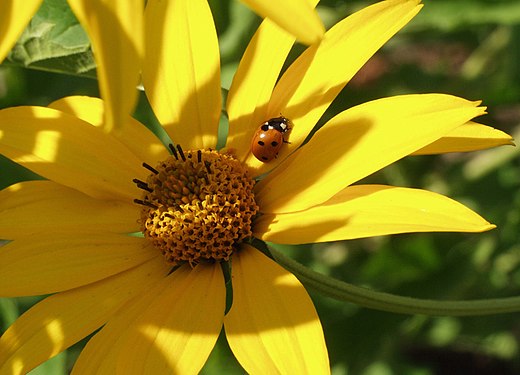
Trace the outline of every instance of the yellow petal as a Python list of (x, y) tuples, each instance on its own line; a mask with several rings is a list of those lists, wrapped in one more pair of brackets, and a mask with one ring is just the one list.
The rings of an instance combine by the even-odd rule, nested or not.
[(73, 375), (82, 374), (115, 374), (117, 371), (117, 358), (121, 350), (123, 333), (127, 330), (153, 301), (159, 294), (163, 292), (165, 287), (169, 287), (170, 281), (161, 280), (148, 290), (147, 293), (143, 293), (136, 298), (129, 301), (118, 310), (110, 319), (105, 326), (90, 339), (75, 363), (72, 373)]
[(169, 1), (149, 0), (145, 11), (146, 33), (146, 52), (143, 70), (143, 81), (147, 96), (157, 117), (175, 143), (179, 144), (185, 149), (215, 148), (221, 104), (220, 73), (220, 61), (217, 36), (211, 12), (206, 0), (183, 0)]
[(254, 224), (254, 236), (267, 241), (285, 244), (298, 244), (342, 240), (399, 233), (420, 232), (480, 232), (492, 229), (495, 227), (470, 209), (459, 203), (444, 196), (424, 190), (375, 185), (361, 185), (348, 187), (323, 204), (300, 212), (284, 214), (267, 214), (260, 217)]
[(261, 174), (273, 168), (302, 143), (330, 104), (349, 81), (373, 54), (414, 17), (420, 9), (419, 0), (391, 0), (380, 2), (360, 10), (337, 24), (328, 31), (320, 44), (312, 45), (288, 68), (276, 86), (269, 104), (268, 113), (273, 117), (282, 114), (292, 121), (292, 129), (286, 138), (290, 143), (283, 146), (278, 158), (268, 163), (262, 163), (251, 155), (246, 162)]
[(41, 107), (14, 107), (0, 111), (0, 153), (46, 178), (75, 189), (96, 198), (122, 199), (131, 201), (139, 191), (132, 182), (133, 178), (146, 177), (147, 174), (141, 166), (141, 161), (119, 142), (87, 123), (75, 117), (53, 109)]
[(139, 208), (135, 204), (118, 201), (97, 200), (74, 190), (50, 181), (29, 181), (16, 184), (0, 191), (0, 238), (12, 240), (50, 231), (54, 233), (75, 233), (87, 231), (93, 232), (100, 231), (104, 232), (127, 233), (137, 232), (140, 228), (137, 222)]
[(224, 320), (226, 335), (230, 346), (237, 359), (248, 373), (259, 374), (273, 374), (277, 373), (294, 374), (329, 374), (329, 365), (327, 351), (320, 322), (310, 297), (296, 277), (255, 249), (245, 244), (243, 251), (234, 255), (232, 261), (233, 305)]
[(97, 66), (97, 72), (101, 95), (105, 102), (104, 129), (109, 132), (119, 127), (133, 110), (137, 94), (136, 86), (139, 82), (139, 76), (143, 54), (143, 18), (144, 0), (68, 0), (69, 5), (89, 36)]
[(270, 0), (241, 0), (261, 16), (269, 18), (274, 22), (291, 34), (295, 36), (298, 40), (306, 44), (310, 44), (318, 42), (323, 37), (324, 31), (324, 27), (318, 15), (313, 7), (317, 1), (287, 0), (274, 1)]
[(122, 347), (124, 332), (130, 327), (160, 294), (164, 292), (165, 288), (170, 288), (172, 282), (171, 278), (165, 278), (154, 285), (148, 291), (129, 301), (114, 314), (103, 328), (90, 339), (85, 347), (82, 351), (73, 368), (72, 374), (115, 374), (117, 371), (117, 359)]
[(281, 29), (269, 20), (264, 20), (250, 42), (241, 60), (228, 94), (227, 109), (229, 120), (229, 132), (226, 146), (230, 152), (236, 155), (239, 160), (243, 160), (250, 152), (251, 139), (259, 125), (270, 118), (267, 112), (267, 105), (270, 99), (273, 89), (285, 60), (294, 42), (294, 38)]
[(149, 288), (151, 284), (159, 281), (169, 271), (160, 255), (151, 261), (125, 272), (99, 282), (48, 297), (31, 308), (13, 323), (0, 339), (0, 373), (11, 374), (24, 374), (39, 364), (57, 354), (94, 331), (101, 326), (127, 301)]
[[(124, 362), (126, 354), (123, 350), (127, 336), (122, 335), (141, 318), (142, 314), (154, 303), (160, 305), (157, 310), (166, 313), (163, 306), (167, 306), (168, 289), (182, 288), (182, 283), (190, 282), (185, 279), (192, 277), (203, 276), (198, 269), (194, 275), (189, 276), (190, 270), (185, 267), (173, 273), (169, 278), (158, 283), (146, 293), (124, 305), (96, 335), (91, 339), (83, 350), (74, 367), (73, 374), (112, 374), (117, 373), (117, 367), (118, 357), (124, 356), (120, 359)], [(221, 328), (223, 312), (220, 305), (214, 317), (220, 316), (218, 330)], [(224, 284), (222, 279), (211, 286), (216, 287), (219, 295), (223, 293), (220, 287)], [(168, 373), (173, 373), (173, 366), (163, 369)], [(196, 363), (206, 361), (196, 358)], [(217, 266), (211, 271), (218, 272)], [(184, 299), (190, 299), (188, 294)], [(208, 351), (212, 348), (208, 344)], [(213, 275), (220, 279), (218, 274)], [(136, 350), (141, 350), (140, 345)], [(202, 307), (197, 311), (203, 311)], [(172, 351), (170, 355), (176, 355)], [(215, 304), (209, 307), (214, 308)], [(185, 371), (181, 373), (191, 373)], [(144, 361), (141, 365), (145, 365)]]
[(475, 117), (484, 113), (484, 108), (478, 107), (478, 103), (447, 95), (436, 94), (398, 96), (369, 102), (349, 109), (336, 116), (315, 133), (311, 140), (287, 159), (274, 171), (256, 185), (257, 190), (256, 197), (262, 212), (279, 213), (299, 211), (319, 204), (327, 200), (347, 186), (431, 143)]
[(36, 12), (43, 0), (27, 0), (23, 1), (17, 0), (2, 0), (0, 3), (0, 64), (4, 59), (10, 50), (16, 42), (29, 22)]
[(156, 293), (153, 301), (145, 304), (139, 303), (142, 311), (138, 318), (126, 327), (119, 354), (118, 371), (123, 374), (195, 374), (200, 371), (214, 346), (221, 330), (225, 307), (225, 286), (222, 271), (218, 264), (206, 265), (200, 264), (192, 270), (188, 265), (178, 270), (162, 282), (160, 291)]
[[(141, 160), (153, 166), (159, 161), (164, 160), (170, 155), (159, 139), (145, 126), (130, 116), (126, 116), (126, 119), (120, 125), (120, 131), (109, 134), (116, 138), (127, 147)], [(98, 98), (83, 96), (70, 96), (58, 100), (50, 104), (49, 107), (71, 114), (97, 127), (103, 126), (103, 101)]]
[(63, 234), (47, 233), (38, 235), (37, 240), (30, 236), (13, 241), (3, 246), (0, 252), (0, 297), (11, 297), (49, 294), (74, 288), (98, 281), (141, 264), (158, 255), (160, 253), (151, 247), (147, 239), (114, 234)]
[(422, 148), (413, 153), (413, 155), (438, 154), (452, 152), (464, 152), (480, 150), (503, 145), (514, 145), (513, 141), (511, 136), (497, 129), (470, 121), (448, 133), (448, 134), (429, 145)]
[[(81, 352), (73, 367), (71, 374), (74, 375), (83, 374), (87, 375), (92, 374), (116, 374), (116, 360), (115, 353), (119, 350), (118, 341), (124, 331), (132, 322), (135, 318), (134, 314), (129, 313), (127, 309), (128, 304), (121, 308), (117, 315), (111, 318), (107, 324), (89, 340), (87, 344)], [(152, 293), (153, 289), (148, 293), (143, 294), (151, 301), (153, 297)], [(118, 326), (114, 325), (112, 321), (118, 321)], [(123, 326), (123, 322), (128, 323)]]

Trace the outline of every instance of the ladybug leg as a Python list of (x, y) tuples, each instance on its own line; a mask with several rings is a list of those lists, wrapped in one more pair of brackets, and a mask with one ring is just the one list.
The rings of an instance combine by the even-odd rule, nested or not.
[[(284, 139), (283, 138), (283, 143), (287, 144), (291, 144), (291, 142), (287, 141)], [(288, 127), (286, 131), (287, 132), (291, 130), (291, 129), (293, 129)]]

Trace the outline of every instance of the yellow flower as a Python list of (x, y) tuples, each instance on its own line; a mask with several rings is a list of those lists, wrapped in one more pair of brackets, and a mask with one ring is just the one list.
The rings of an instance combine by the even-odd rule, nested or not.
[[(0, 111), (0, 153), (47, 179), (18, 183), (0, 192), (0, 238), (11, 240), (0, 252), (0, 296), (50, 295), (22, 315), (0, 338), (0, 373), (24, 373), (99, 329), (83, 349), (73, 373), (197, 373), (205, 363), (223, 327), (235, 357), (248, 373), (329, 373), (328, 356), (319, 319), (308, 294), (296, 278), (254, 247), (252, 238), (286, 244), (319, 242), (414, 231), (450, 231), (481, 232), (495, 227), (468, 208), (448, 198), (427, 191), (388, 186), (352, 185), (360, 179), (410, 154), (477, 149), (510, 142), (508, 135), (470, 121), (485, 112), (479, 103), (441, 94), (410, 95), (381, 99), (345, 110), (329, 121), (302, 147), (303, 141), (330, 103), (367, 59), (420, 10), (419, 0), (388, 0), (363, 9), (330, 28), (320, 43), (312, 45), (277, 79), (294, 38), (268, 20), (263, 22), (244, 54), (228, 96), (229, 133), (226, 151), (215, 152), (221, 103), (218, 42), (210, 10), (205, 0), (148, 1), (145, 16), (147, 53), (144, 60), (143, 83), (154, 112), (175, 145), (168, 148), (135, 119), (127, 118), (116, 133), (103, 132), (103, 101), (94, 98), (67, 97), (45, 107), (17, 107)], [(251, 140), (260, 124), (281, 114), (290, 120), (290, 130), (277, 158), (264, 164), (251, 155)], [(232, 306), (225, 315), (227, 259), (231, 261)], [(257, 182), (252, 178), (268, 174)]]

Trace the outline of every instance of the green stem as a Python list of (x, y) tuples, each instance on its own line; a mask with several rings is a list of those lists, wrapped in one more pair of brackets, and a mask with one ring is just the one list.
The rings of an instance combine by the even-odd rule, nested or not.
[(350, 302), (364, 307), (396, 313), (433, 315), (442, 316), (463, 316), (486, 315), (516, 312), (520, 311), (520, 297), (461, 301), (446, 301), (419, 299), (379, 292), (340, 281), (316, 272), (306, 267), (269, 246), (270, 252), (277, 262), (297, 276), (299, 280), (307, 286), (325, 295), (335, 299)]

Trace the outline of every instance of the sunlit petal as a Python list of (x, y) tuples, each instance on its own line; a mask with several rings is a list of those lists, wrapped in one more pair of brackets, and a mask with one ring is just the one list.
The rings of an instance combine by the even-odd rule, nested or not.
[(226, 105), (229, 119), (229, 132), (226, 146), (228, 150), (236, 155), (242, 161), (250, 152), (251, 138), (259, 125), (270, 118), (267, 112), (267, 106), (284, 62), (294, 42), (294, 38), (274, 24), (269, 20), (265, 20), (254, 35), (244, 53), (230, 88)]
[(342, 240), (399, 233), (420, 232), (480, 232), (492, 229), (495, 227), (470, 209), (459, 203), (444, 196), (424, 190), (375, 185), (361, 185), (348, 187), (323, 204), (300, 212), (284, 214), (267, 214), (260, 217), (254, 224), (255, 236), (267, 241), (285, 244), (298, 244)]
[(137, 232), (140, 228), (137, 222), (138, 214), (138, 207), (134, 204), (120, 201), (98, 200), (77, 191), (50, 181), (29, 181), (16, 184), (0, 191), (0, 238), (12, 240), (50, 231), (54, 233), (76, 233), (84, 231), (96, 231), (122, 233)]
[(10, 50), (16, 42), (29, 22), (36, 12), (43, 0), (27, 0), (23, 1), (17, 0), (2, 0), (0, 3), (0, 64), (4, 59)]
[(135, 322), (138, 317), (143, 313), (164, 289), (170, 287), (171, 280), (162, 280), (150, 287), (148, 291), (129, 301), (118, 310), (110, 319), (105, 326), (90, 339), (78, 358), (75, 363), (72, 373), (73, 375), (82, 374), (115, 374), (117, 371), (117, 357), (120, 352), (122, 344), (122, 333)]
[(452, 152), (466, 152), (480, 150), (503, 145), (514, 145), (513, 140), (511, 136), (497, 129), (470, 121), (467, 123), (455, 129), (433, 143), (422, 148), (413, 153), (413, 155), (436, 154)]
[[(151, 165), (155, 165), (157, 161), (166, 159), (169, 153), (161, 142), (151, 131), (138, 121), (128, 115), (125, 121), (119, 125), (120, 131), (109, 134), (117, 139), (127, 147), (137, 156), (143, 161)], [(95, 126), (100, 127), (103, 125), (103, 101), (98, 98), (82, 96), (70, 96), (58, 100), (50, 104), (49, 107), (71, 114)]]
[(0, 339), (0, 373), (11, 374), (24, 374), (39, 364), (57, 354), (103, 325), (125, 302), (137, 295), (164, 276), (169, 271), (160, 256), (138, 267), (99, 282), (48, 297), (27, 311), (10, 326)]
[[(190, 276), (188, 267), (175, 271), (168, 279), (163, 280), (137, 299), (130, 301), (120, 309), (100, 331), (91, 339), (83, 350), (74, 367), (73, 374), (86, 374), (101, 373), (112, 374), (117, 372), (117, 360), (124, 361), (127, 354), (123, 349), (127, 347), (126, 342), (128, 335), (122, 335), (128, 328), (134, 326), (139, 319), (145, 319), (141, 316), (154, 304), (157, 305), (157, 311), (161, 311), (170, 297), (168, 291), (179, 288), (177, 295), (181, 294), (181, 290), (189, 281), (189, 277), (200, 276), (204, 277), (208, 270), (200, 273), (200, 269)], [(218, 324), (214, 326), (220, 331), (222, 325), (223, 309), (223, 303), (216, 300), (220, 298), (223, 302), (223, 281), (219, 275), (218, 267), (214, 267), (211, 271), (215, 272), (204, 282), (211, 282), (210, 278), (214, 276), (219, 280), (210, 285), (217, 294), (211, 296), (217, 299), (208, 298), (209, 307), (208, 314), (214, 313)], [(182, 373), (196, 372), (202, 366), (200, 358), (195, 358), (193, 363), (183, 363), (186, 367)], [(214, 336), (202, 344), (210, 351), (214, 343)], [(190, 298), (190, 293), (196, 292), (197, 286), (193, 290), (189, 290), (184, 297), (180, 297), (181, 304)], [(168, 364), (166, 368), (159, 370), (159, 372), (173, 373), (175, 367)], [(147, 350), (141, 346), (142, 341), (137, 348), (131, 348), (126, 350)], [(176, 352), (167, 349), (169, 355), (175, 356)], [(197, 342), (197, 337), (189, 344), (192, 345)], [(174, 301), (171, 306), (175, 306), (178, 301)], [(176, 338), (182, 340), (181, 334)], [(152, 315), (152, 311), (148, 311), (148, 315)], [(204, 311), (199, 309), (197, 313)]]
[(324, 27), (318, 15), (312, 6), (318, 1), (286, 0), (275, 1), (269, 0), (241, 0), (246, 4), (252, 8), (256, 12), (263, 17), (267, 17), (291, 34), (295, 36), (300, 41), (306, 44), (311, 44), (317, 42), (323, 37), (324, 31)]
[(147, 174), (141, 166), (141, 161), (122, 144), (89, 124), (73, 116), (53, 109), (41, 107), (14, 107), (0, 111), (0, 153), (40, 175), (64, 185), (78, 190), (95, 198), (122, 199), (131, 201), (137, 192), (132, 180), (136, 177), (146, 177)]
[(150, 0), (147, 4), (145, 15), (146, 29), (146, 51), (143, 72), (143, 81), (146, 92), (157, 117), (174, 142), (181, 144), (184, 149), (215, 148), (217, 139), (217, 132), (221, 106), (220, 71), (220, 61), (217, 36), (211, 12), (206, 0), (188, 0), (166, 1)]
[(115, 129), (120, 131), (119, 127), (133, 110), (137, 94), (136, 86), (139, 82), (139, 76), (143, 54), (143, 18), (144, 0), (68, 0), (69, 5), (80, 22), (87, 32), (91, 41), (97, 68), (97, 73), (101, 95), (106, 105), (103, 128), (109, 132)]
[(292, 129), (286, 138), (290, 143), (283, 146), (278, 158), (268, 163), (262, 163), (251, 155), (246, 162), (260, 174), (273, 168), (302, 143), (330, 104), (349, 81), (373, 54), (418, 13), (421, 7), (418, 0), (391, 0), (380, 2), (365, 8), (344, 19), (327, 31), (322, 42), (311, 46), (287, 69), (276, 86), (269, 104), (268, 113), (277, 116), (281, 113), (292, 121)]
[(310, 298), (302, 285), (296, 277), (256, 250), (245, 244), (243, 251), (234, 255), (232, 260), (233, 270), (232, 284), (233, 288), (233, 305), (224, 320), (227, 339), (234, 354), (240, 363), (248, 373), (324, 374), (329, 373), (328, 357), (320, 321)]
[(195, 374), (199, 372), (211, 352), (221, 330), (225, 306), (225, 286), (222, 271), (219, 265), (200, 265), (192, 269), (188, 266), (178, 270), (161, 283), (161, 289), (152, 302), (144, 304), (140, 302), (142, 314), (126, 328), (120, 349), (118, 365), (118, 372), (126, 374)]
[(278, 168), (257, 184), (256, 198), (263, 212), (274, 213), (282, 213), (298, 211), (317, 205), (327, 200), (347, 186), (435, 141), (454, 129), (464, 124), (473, 118), (484, 113), (484, 108), (478, 106), (480, 102), (472, 102), (452, 96), (439, 94), (425, 94), (399, 96), (377, 100), (354, 107), (339, 114), (318, 130), (309, 142), (284, 161)]
[(159, 254), (149, 243), (147, 239), (114, 234), (99, 234), (89, 233), (72, 235), (68, 234), (57, 235), (53, 233), (47, 233), (38, 235), (37, 240), (30, 236), (13, 241), (2, 247), (0, 253), (0, 297), (11, 297), (49, 294), (74, 288), (98, 281), (136, 266), (145, 262)]

